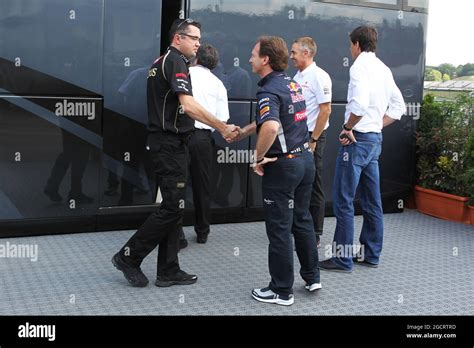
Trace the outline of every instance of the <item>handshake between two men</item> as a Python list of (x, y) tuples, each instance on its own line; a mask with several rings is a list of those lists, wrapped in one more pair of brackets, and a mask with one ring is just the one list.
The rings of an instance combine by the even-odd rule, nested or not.
[(226, 132), (222, 133), (221, 131), (222, 136), (228, 143), (232, 143), (238, 141), (239, 141), (252, 134), (256, 132), (256, 123), (254, 122), (242, 128), (238, 126), (231, 124), (232, 125), (227, 125)]
[[(251, 166), (255, 174), (262, 176), (264, 175), (264, 165), (270, 162), (277, 161), (276, 157), (273, 158), (264, 156), (275, 140), (280, 124), (275, 121), (268, 121), (262, 125), (262, 128), (257, 142), (255, 158)], [(225, 133), (221, 133), (224, 139), (229, 143), (241, 140), (252, 134), (256, 133), (256, 121), (242, 128), (235, 125), (228, 125)]]
[[(255, 121), (242, 128), (233, 124), (228, 124), (220, 120), (215, 117), (205, 109), (191, 96), (183, 94), (178, 94), (179, 100), (185, 111), (190, 117), (212, 127), (219, 132), (228, 143), (239, 141), (256, 132), (257, 127)], [(268, 150), (275, 139), (279, 128), (279, 123), (275, 121), (269, 121), (262, 125), (261, 133), (262, 133), (257, 142), (256, 153), (256, 157), (254, 162), (251, 166), (256, 174), (262, 176), (264, 175), (263, 167), (266, 163), (275, 161), (277, 158), (268, 158), (263, 156)]]

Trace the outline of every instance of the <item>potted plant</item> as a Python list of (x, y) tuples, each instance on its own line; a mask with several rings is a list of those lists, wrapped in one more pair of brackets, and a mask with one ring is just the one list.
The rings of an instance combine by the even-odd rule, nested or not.
[(428, 94), (425, 98), (421, 110), (419, 129), (416, 135), (418, 184), (415, 188), (415, 197), (418, 210), (424, 213), (448, 220), (464, 222), (467, 216), (468, 188), (466, 187), (467, 169), (465, 161), (467, 144), (470, 132), (474, 124), (473, 107), (473, 97), (466, 94), (461, 94), (454, 101), (441, 103), (435, 102), (434, 97)]
[(465, 154), (465, 160), (466, 172), (464, 178), (466, 184), (467, 192), (469, 193), (470, 199), (468, 203), (468, 207), (466, 221), (468, 221), (474, 225), (474, 128), (473, 128), (468, 139)]

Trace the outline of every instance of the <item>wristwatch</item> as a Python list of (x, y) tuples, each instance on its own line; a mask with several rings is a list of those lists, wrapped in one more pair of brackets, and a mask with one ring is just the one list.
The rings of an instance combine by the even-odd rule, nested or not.
[(346, 131), (352, 131), (352, 128), (347, 127), (345, 123), (343, 126), (343, 129)]
[(316, 139), (311, 136), (309, 140), (309, 143), (316, 143), (318, 139)]

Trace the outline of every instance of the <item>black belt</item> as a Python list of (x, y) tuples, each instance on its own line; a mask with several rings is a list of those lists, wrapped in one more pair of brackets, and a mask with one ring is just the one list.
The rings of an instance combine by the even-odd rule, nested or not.
[(309, 149), (309, 143), (307, 142), (302, 145), (294, 149), (287, 153), (284, 153), (275, 155), (275, 157), (276, 157), (295, 158), (301, 155), (308, 149)]
[(173, 144), (178, 146), (182, 144), (186, 144), (187, 145), (193, 133), (194, 132), (182, 133), (177, 133), (179, 134), (168, 132), (152, 132), (154, 133), (150, 133), (149, 138), (151, 137), (153, 139), (153, 143), (160, 144)]
[(213, 132), (209, 129), (195, 128), (195, 131), (200, 131), (211, 132)]

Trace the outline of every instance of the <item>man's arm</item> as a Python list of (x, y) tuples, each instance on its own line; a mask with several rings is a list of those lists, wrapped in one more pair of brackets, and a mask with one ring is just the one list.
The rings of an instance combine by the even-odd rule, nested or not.
[(264, 175), (263, 165), (269, 162), (277, 161), (277, 158), (266, 158), (265, 155), (272, 145), (277, 137), (280, 126), (279, 122), (273, 120), (269, 120), (262, 124), (260, 130), (256, 146), (256, 162), (252, 166), (256, 174), (260, 176)]
[(234, 125), (228, 125), (224, 122), (219, 120), (206, 110), (191, 96), (179, 92), (178, 97), (180, 102), (184, 109), (184, 112), (192, 118), (198, 121), (208, 125), (217, 130), (221, 133), (224, 138), (229, 138), (233, 139), (234, 137), (238, 136), (238, 127)]
[(348, 120), (345, 124), (344, 127), (351, 130), (342, 129), (339, 138), (340, 143), (344, 146), (351, 144), (353, 142), (357, 142), (353, 134), (352, 129), (362, 118), (366, 114), (369, 107), (370, 95), (368, 80), (365, 72), (359, 67), (353, 65), (350, 70), (350, 79), (349, 88), (351, 92), (351, 98), (348, 102), (347, 108), (350, 112), (350, 116)]
[(312, 133), (312, 138), (317, 139), (319, 138), (322, 132), (323, 132), (328, 120), (331, 113), (331, 104), (332, 103), (329, 102), (325, 103), (319, 104), (320, 108), (320, 111), (317, 120), (315, 128)]
[(270, 148), (274, 142), (277, 136), (280, 125), (277, 121), (270, 120), (262, 124), (257, 141), (256, 148), (256, 160), (258, 161), (262, 159)]
[(237, 140), (241, 140), (251, 135), (256, 133), (257, 126), (255, 121), (240, 129), (239, 132), (239, 136)]
[(383, 120), (383, 128), (384, 128), (395, 122), (396, 120), (386, 115), (384, 115)]
[(391, 81), (392, 87), (392, 91), (387, 111), (383, 118), (383, 126), (384, 128), (389, 125), (396, 121), (401, 119), (401, 117), (406, 111), (406, 106), (401, 92), (397, 86), (392, 75)]

